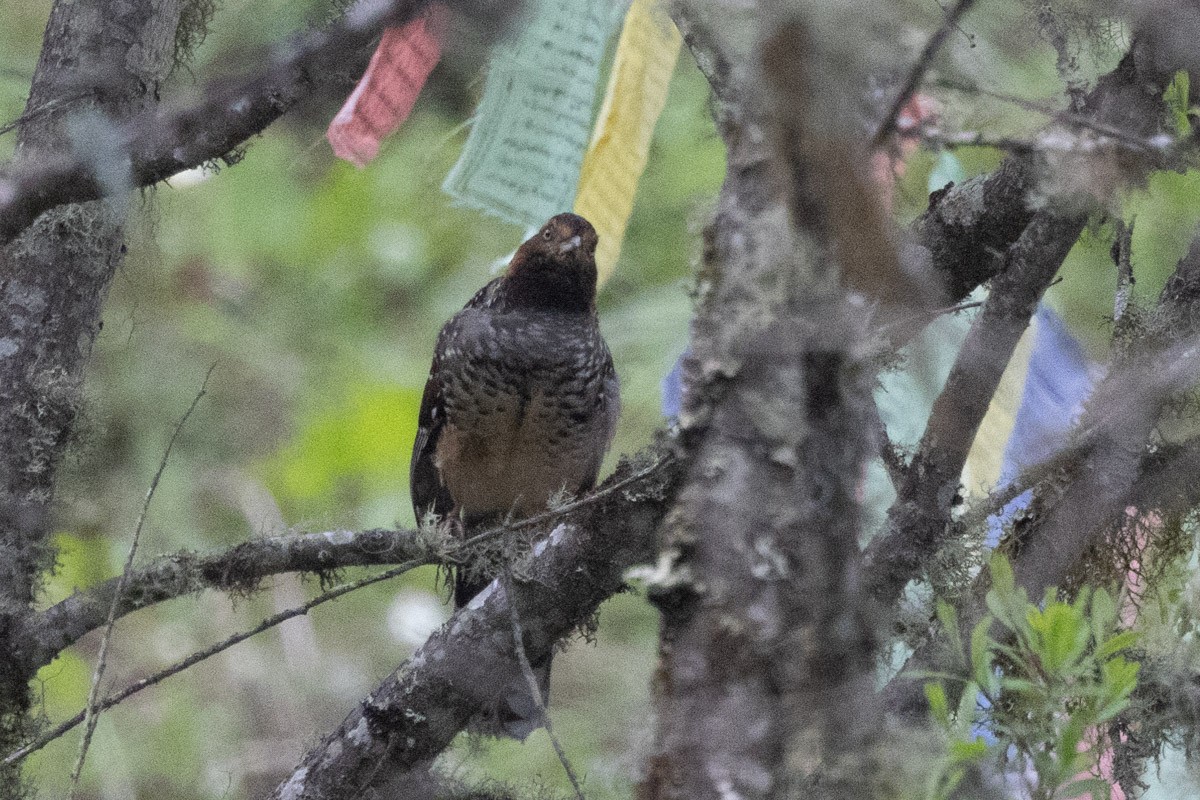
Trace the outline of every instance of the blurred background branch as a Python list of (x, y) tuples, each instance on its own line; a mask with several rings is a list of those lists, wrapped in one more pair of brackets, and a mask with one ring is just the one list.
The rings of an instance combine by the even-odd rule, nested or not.
[[(222, 160), (336, 76), (348, 72), (356, 77), (367, 67), (372, 45), (386, 25), (399, 25), (421, 13), (431, 0), (380, 1), (362, 4), (321, 30), (300, 35), (289, 42), (278, 44), (261, 71), (236, 80), (218, 79), (201, 90), (201, 101), (163, 111), (135, 116), (117, 127), (112, 144), (128, 163), (131, 189), (151, 186), (181, 172)], [(45, 211), (64, 204), (98, 200), (113, 193), (98, 175), (98, 167), (91, 155), (74, 149), (52, 155), (24, 156), (0, 168), (0, 246), (10, 241)], [(476, 18), (479, 26), (496, 34), (504, 29), (508, 16), (519, 11), (519, 4), (465, 0), (449, 4)], [(109, 90), (102, 85), (90, 90), (99, 95)], [(37, 114), (49, 113), (52, 107), (37, 106)]]

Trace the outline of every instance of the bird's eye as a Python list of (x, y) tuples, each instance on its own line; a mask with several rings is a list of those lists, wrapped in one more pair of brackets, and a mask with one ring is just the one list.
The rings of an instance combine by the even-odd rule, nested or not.
[(548, 228), (543, 230), (542, 234), (542, 238), (548, 242), (551, 238), (551, 232)]

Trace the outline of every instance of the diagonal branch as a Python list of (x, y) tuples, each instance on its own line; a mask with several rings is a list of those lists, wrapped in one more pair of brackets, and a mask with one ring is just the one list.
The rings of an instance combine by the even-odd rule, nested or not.
[[(119, 617), (167, 600), (210, 589), (238, 592), (252, 591), (264, 577), (289, 572), (328, 573), (345, 567), (396, 564), (416, 559), (428, 559), (436, 549), (429, 537), (412, 530), (373, 530), (357, 532), (338, 530), (319, 533), (287, 534), (244, 542), (227, 551), (206, 555), (184, 552), (162, 556), (132, 574), (116, 608)], [(103, 625), (106, 612), (117, 592), (117, 577), (69, 597), (30, 619), (27, 630), (36, 663), (43, 666), (87, 633)]]
[[(1036, 166), (1031, 159), (1019, 155), (1007, 157), (996, 171), (932, 193), (928, 210), (912, 225), (916, 240), (930, 251), (931, 263), (951, 302), (960, 301), (976, 288), (997, 274), (1004, 265), (1003, 257), (1034, 216), (1028, 200), (1037, 183)], [(1076, 121), (1087, 120), (1143, 142), (1160, 132), (1162, 95), (1174, 72), (1151, 57), (1152, 43), (1137, 39), (1115, 68), (1098, 80)]]
[(357, 590), (398, 576), (425, 563), (421, 561), (409, 561), (382, 573), (338, 586), (313, 598), (300, 606), (282, 611), (263, 620), (257, 625), (196, 652), (168, 667), (138, 680), (101, 700), (90, 699), (87, 708), (49, 730), (43, 732), (35, 739), (16, 750), (4, 756), (0, 764), (7, 765), (19, 762), (84, 722), (90, 712), (94, 715), (114, 707), (136, 693), (153, 686), (256, 635), (296, 617), (305, 615), (314, 608)]
[[(1031, 596), (1039, 596), (1046, 586), (1060, 584), (1079, 564), (1084, 554), (1125, 518), (1125, 509), (1132, 504), (1143, 514), (1155, 511), (1171, 516), (1200, 504), (1200, 485), (1191, 479), (1200, 460), (1200, 446), (1195, 438), (1165, 456), (1147, 450), (1153, 428), (1169, 395), (1193, 385), (1200, 370), (1200, 327), (1194, 310), (1200, 302), (1200, 232), (1160, 294), (1159, 306), (1150, 319), (1150, 333), (1135, 351), (1122, 353), (1115, 367), (1095, 391), (1072, 437), (1077, 445), (1053, 459), (1067, 478), (1041, 481), (1034, 514), (1022, 530), (1014, 564), (1015, 574)], [(926, 706), (919, 682), (906, 679), (903, 673), (884, 690), (889, 709), (906, 714), (919, 714)], [(959, 614), (963, 630), (970, 631), (984, 614), (983, 598), (989, 584), (986, 575), (980, 575)], [(932, 666), (939, 643), (933, 639), (914, 652), (907, 669), (918, 671)]]
[(1043, 294), (1087, 221), (1083, 215), (1061, 217), (1042, 211), (1009, 252), (1007, 269), (995, 279), (989, 298), (971, 328), (942, 391), (933, 406), (926, 430), (888, 517), (888, 530), (867, 549), (866, 582), (880, 602), (889, 606), (948, 538), (960, 479), (972, 443), (1004, 371)]
[[(543, 526), (565, 518), (569, 523), (584, 526), (609, 514), (638, 516), (655, 507), (664, 507), (671, 499), (672, 487), (681, 468), (670, 454), (664, 454), (645, 465), (645, 460), (654, 454), (645, 454), (637, 460), (644, 465), (626, 464), (597, 491), (560, 509), (537, 515), (505, 527), (487, 530), (457, 544), (464, 552), (512, 531)], [(416, 567), (435, 562), (433, 554), (439, 551), (437, 544), (426, 539), (423, 544), (416, 532), (367, 531), (362, 538), (378, 538), (382, 534), (393, 535), (403, 541), (386, 550), (388, 561), (374, 561), (369, 563), (401, 563), (388, 571), (338, 586), (315, 597), (302, 605), (268, 617), (257, 625), (194, 653), (176, 664), (138, 681), (98, 702), (94, 710), (101, 712), (113, 707), (133, 695), (189, 668), (255, 635), (360, 588), (390, 579)], [(17, 750), (4, 756), (3, 764), (15, 763), (71, 730), (85, 720), (85, 712), (81, 711)], [(649, 558), (653, 550), (653, 526), (639, 528), (629, 550), (618, 554), (618, 560), (629, 564)], [(277, 543), (290, 538), (314, 546), (316, 541), (337, 534), (310, 534), (302, 536), (278, 537), (263, 541)], [(603, 546), (606, 534), (603, 530), (592, 533), (593, 545)], [(503, 619), (505, 630), (511, 631), (511, 616)], [(338, 550), (343, 556), (354, 551)], [(354, 535), (341, 531), (346, 538)], [(331, 545), (336, 548), (348, 541)]]
[[(555, 752), (572, 786), (577, 800), (585, 800), (579, 779), (553, 727), (537, 678), (524, 647), (524, 634), (518, 611), (514, 604), (508, 603), (508, 610), (513, 636), (515, 653), (523, 678), (539, 716), (541, 725), (545, 730)], [(514, 592), (511, 565), (506, 563), (502, 575), (502, 585), (506, 595), (512, 596)]]
[[(656, 529), (676, 491), (683, 465), (672, 459), (654, 478), (573, 513), (553, 531), (541, 552), (515, 569), (511, 593), (496, 582), (460, 610), (405, 663), (350, 713), (343, 723), (307, 754), (290, 777), (277, 788), (271, 797), (304, 800), (354, 796), (425, 764), (445, 748), (474, 715), (509, 687), (523, 685), (514, 650), (509, 604), (514, 603), (523, 623), (525, 650), (531, 662), (547, 657), (555, 643), (588, 619), (601, 603), (620, 589), (626, 568), (653, 559)], [(609, 482), (610, 486), (628, 478), (631, 469), (627, 464)]]
[[(1191, 476), (1200, 456), (1200, 447), (1194, 439), (1164, 460), (1148, 456), (1147, 445), (1154, 425), (1169, 394), (1192, 386), (1200, 372), (1200, 336), (1192, 335), (1158, 353), (1114, 370), (1096, 390), (1076, 428), (1091, 443), (1071, 474), (1070, 482), (1044, 500), (1022, 531), (1013, 564), (1019, 585), (1032, 597), (1040, 597), (1047, 586), (1061, 585), (1088, 550), (1124, 520), (1126, 506), (1137, 505), (1141, 511), (1180, 512), (1200, 503), (1200, 484), (1176, 476)], [(908, 716), (921, 715), (927, 706), (920, 681), (909, 676), (935, 668), (942, 643), (934, 636), (915, 651), (902, 672), (882, 692), (889, 711)], [(991, 582), (985, 570), (974, 582), (959, 613), (960, 628), (968, 634), (987, 612), (983, 601)]]
[(106, 668), (108, 651), (116, 620), (119, 601), (123, 594), (133, 569), (133, 563), (150, 505), (166, 467), (172, 450), (184, 426), (206, 393), (207, 384), (215, 367), (215, 362), (209, 369), (198, 393), (175, 427), (146, 493), (141, 511), (137, 520), (122, 572), (118, 580), (106, 619), (97, 661), (93, 672), (85, 710), (85, 731), (71, 778), (73, 798), (77, 793), (79, 780), (97, 721), (95, 711), (101, 681)]
[[(1077, 237), (1086, 218), (1081, 212), (1056, 216), (1045, 210), (1035, 214), (1027, 208), (1027, 199), (1035, 184), (1029, 164), (1011, 157), (993, 174), (932, 195), (930, 209), (916, 227), (919, 240), (930, 247), (933, 264), (955, 300), (984, 280), (995, 279), (991, 296), (960, 352), (942, 395), (938, 398), (901, 492), (889, 513), (889, 530), (868, 549), (868, 579), (872, 591), (884, 603), (890, 603), (945, 541), (949, 531), (951, 509), (967, 453), (1001, 375), (1038, 299)], [(1084, 103), (1084, 113), (1098, 122), (1144, 138), (1157, 130), (1162, 94), (1173, 73), (1144, 57), (1148, 43), (1137, 40), (1115, 69), (1101, 78)]]

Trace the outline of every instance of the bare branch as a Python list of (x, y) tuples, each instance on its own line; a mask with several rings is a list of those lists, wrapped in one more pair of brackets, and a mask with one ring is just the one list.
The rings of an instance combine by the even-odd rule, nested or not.
[[(930, 251), (932, 265), (951, 302), (959, 301), (1000, 271), (1004, 263), (1004, 255), (1034, 217), (1028, 199), (1036, 184), (1036, 171), (1031, 161), (1020, 155), (1009, 157), (991, 175), (978, 177), (931, 195), (929, 208), (912, 227), (918, 241)], [(1146, 57), (1137, 40), (1112, 72), (1101, 77), (1085, 101), (1083, 113), (1074, 116), (1077, 122), (1088, 119), (1091, 126), (1104, 126), (1106, 136), (1118, 135), (1144, 145), (1160, 132), (1162, 95), (1174, 72)]]
[[(578, 800), (585, 800), (578, 778), (554, 730), (544, 701), (539, 683), (524, 647), (524, 634), (516, 604), (508, 603), (508, 609), (514, 642), (514, 649), (526, 686), (537, 709), (542, 726), (546, 731), (558, 759), (568, 777)], [(502, 585), (507, 596), (514, 596), (511, 564), (505, 563)]]
[[(55, 561), (49, 515), (60, 460), (70, 439), (79, 406), (84, 369), (100, 324), (100, 308), (112, 275), (123, 259), (123, 215), (119, 204), (94, 204), (44, 216), (36, 229), (14, 246), (0, 247), (0, 337), (5, 354), (0, 360), (0, 653), (0, 749), (8, 750), (18, 742), (31, 723), (29, 683), (35, 672), (23, 632), (37, 588)], [(49, 9), (41, 55), (33, 78), (25, 111), (33, 112), (18, 129), (16, 148), (27, 158), (55, 157), (75, 147), (62, 110), (67, 104), (79, 113), (77, 132), (119, 124), (152, 108), (174, 58), (173, 40), (182, 12), (182, 0), (129, 0), (117, 4), (95, 0), (56, 0)], [(17, 770), (0, 766), (0, 796), (24, 794)], [(79, 86), (95, 82), (101, 74), (109, 85), (105, 93), (76, 99)], [(100, 132), (84, 136), (103, 151)], [(6, 178), (0, 177), (0, 196), (8, 194)], [(119, 159), (99, 159), (119, 168)]]
[(107, 665), (107, 654), (117, 614), (118, 606), (133, 569), (133, 562), (150, 505), (175, 443), (184, 425), (190, 417), (205, 394), (208, 382), (217, 364), (213, 364), (209, 369), (196, 396), (173, 430), (157, 469), (148, 487), (127, 554), (125, 562), (110, 604), (85, 707), (85, 732), (80, 744), (78, 755), (71, 775), (72, 797), (77, 793), (79, 779), (96, 725), (95, 709), (98, 697), (100, 683)]
[[(299, 607), (286, 610), (265, 619), (253, 628), (231, 636), (125, 688), (94, 704), (96, 712), (108, 710), (134, 694), (159, 683), (251, 637), (354, 591), (398, 576), (417, 567), (445, 560), (462, 563), (463, 556), (442, 555), (438, 547), (415, 532), (368, 531), (364, 537), (375, 539), (384, 534), (393, 534), (404, 539), (386, 550), (370, 553), (374, 558), (385, 552), (391, 561), (372, 561), (363, 563), (395, 563), (403, 552), (408, 554), (399, 565), (382, 573), (344, 584), (318, 595)], [(629, 503), (666, 502), (675, 461), (669, 454), (665, 454), (640, 469), (626, 468), (627, 474), (613, 477), (599, 490), (566, 506), (502, 527), (485, 530), (465, 540), (452, 542), (451, 548), (460, 553), (468, 553), (479, 546), (509, 533), (544, 525), (604, 503), (611, 513), (624, 513), (624, 506)], [(6, 755), (0, 765), (14, 764), (84, 722), (85, 710), (80, 712), (17, 750)], [(336, 534), (309, 534), (304, 536), (280, 537), (265, 541), (278, 543), (282, 539), (319, 540)], [(649, 538), (644, 544), (648, 547), (653, 543)]]
[(701, 19), (695, 5), (684, 0), (672, 0), (669, 6), (670, 15), (680, 33), (684, 43), (692, 54), (698, 68), (708, 81), (716, 101), (716, 114), (718, 127), (724, 129), (731, 121), (730, 116), (736, 113), (737, 104), (733, 82), (733, 67), (729, 57), (711, 27)]
[(1054, 277), (1087, 219), (1080, 215), (1062, 218), (1043, 211), (1037, 215), (1007, 256), (1007, 267), (993, 282), (991, 292), (960, 351), (943, 390), (933, 405), (925, 433), (910, 465), (900, 493), (889, 514), (888, 529), (867, 548), (867, 584), (880, 602), (890, 606), (910, 579), (917, 577), (926, 562), (948, 538), (962, 470), (975, 435), (1020, 337), (1028, 325), (1041, 296)]
[[(1200, 485), (1192, 479), (1200, 450), (1195, 440), (1178, 449), (1165, 460), (1147, 450), (1152, 431), (1168, 395), (1193, 385), (1200, 372), (1200, 279), (1200, 238), (1198, 234), (1162, 291), (1151, 334), (1136, 353), (1124, 353), (1090, 399), (1074, 435), (1076, 446), (1047, 465), (1063, 462), (1067, 477), (1042, 481), (1041, 507), (1020, 533), (1020, 546), (1014, 557), (1014, 569), (1021, 585), (1033, 596), (1039, 596), (1047, 586), (1060, 584), (1077, 566), (1083, 554), (1123, 520), (1128, 505), (1169, 513), (1183, 511), (1200, 503)], [(908, 679), (903, 672), (884, 691), (888, 709), (906, 715), (922, 714), (926, 704), (919, 682)], [(990, 581), (984, 571), (966, 596), (966, 603), (959, 616), (963, 630), (969, 632), (985, 613), (983, 599)], [(932, 641), (917, 649), (908, 666), (918, 671), (932, 667), (938, 644)]]
[[(1018, 582), (1031, 597), (1040, 597), (1048, 586), (1061, 585), (1088, 549), (1124, 520), (1126, 506), (1133, 504), (1145, 509), (1184, 510), (1200, 503), (1200, 484), (1190, 479), (1200, 456), (1200, 448), (1194, 440), (1164, 463), (1160, 459), (1142, 474), (1142, 465), (1147, 464), (1147, 441), (1167, 395), (1193, 383), (1200, 372), (1200, 336), (1194, 336), (1147, 359), (1113, 372), (1096, 391), (1078, 427), (1091, 444), (1064, 487), (1055, 487), (1057, 495), (1045, 499), (1045, 507), (1022, 530), (1013, 563)], [(934, 667), (940, 645), (934, 638), (916, 650), (903, 671), (884, 689), (885, 703), (891, 712), (909, 716), (923, 715), (926, 705), (921, 683), (907, 675)], [(991, 581), (985, 569), (965, 595), (965, 606), (959, 611), (960, 628), (968, 633), (985, 615), (984, 597)], [(1165, 479), (1171, 475), (1187, 475), (1188, 479)], [(1192, 471), (1167, 473), (1166, 468)]]
[[(953, 298), (1002, 269), (1006, 271), (995, 278), (990, 297), (962, 348), (941, 396), (935, 403), (926, 432), (911, 465), (905, 486), (889, 513), (889, 529), (868, 548), (868, 579), (877, 599), (890, 604), (946, 539), (959, 479), (969, 448), (1005, 366), (1041, 295), (1081, 231), (1087, 216), (1080, 213), (1056, 216), (1045, 210), (1035, 215), (1026, 208), (1027, 195), (1034, 186), (1028, 165), (1009, 157), (994, 174), (930, 196), (932, 206), (917, 226), (918, 238), (930, 248), (935, 268), (942, 273)], [(1157, 131), (1162, 94), (1173, 73), (1137, 60), (1137, 42), (1113, 71), (1102, 77), (1084, 104), (1084, 112), (1098, 124), (1124, 131), (1127, 136), (1146, 137)], [(1019, 228), (1020, 236), (1010, 246), (1009, 237)]]
[(14, 764), (59, 738), (83, 722), (91, 710), (92, 717), (117, 705), (132, 695), (161, 682), (256, 635), (296, 617), (304, 615), (316, 607), (354, 591), (398, 576), (428, 562), (413, 560), (379, 574), (341, 585), (319, 595), (301, 606), (280, 612), (265, 619), (254, 627), (234, 635), (194, 653), (169, 667), (137, 681), (97, 702), (91, 697), (86, 708), (15, 751), (6, 755), (1, 763), (5, 765)]
[(1154, 358), (1141, 358), (1114, 373), (1098, 387), (1080, 424), (1094, 442), (1075, 479), (1045, 516), (1023, 536), (1029, 538), (1013, 565), (1017, 580), (1034, 597), (1041, 596), (1046, 587), (1060, 583), (1093, 543), (1123, 514), (1140, 471), (1150, 437), (1168, 395), (1194, 384), (1200, 372), (1200, 338), (1194, 337), (1167, 349)]

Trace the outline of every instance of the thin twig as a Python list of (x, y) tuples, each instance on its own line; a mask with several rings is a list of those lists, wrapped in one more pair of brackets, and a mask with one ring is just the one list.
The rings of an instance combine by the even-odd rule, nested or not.
[(716, 101), (714, 110), (718, 125), (722, 129), (726, 128), (736, 112), (737, 102), (732, 63), (718, 41), (715, 32), (701, 20), (689, 3), (675, 0), (668, 7), (670, 15), (680, 33), (682, 40), (691, 53), (698, 68), (708, 81)]
[[(923, 312), (910, 318), (896, 321), (882, 327), (881, 331), (886, 333), (894, 329), (909, 325), (923, 318), (929, 322), (940, 316), (954, 314), (980, 307), (987, 301), (980, 300), (978, 301), (967, 301), (957, 304)], [(1049, 283), (1047, 288), (1055, 286), (1062, 282), (1063, 278), (1059, 276)]]
[(932, 147), (952, 150), (965, 147), (975, 147), (990, 148), (1017, 153), (1032, 153), (1040, 148), (1035, 140), (1010, 137), (998, 137), (979, 131), (944, 132), (936, 128), (922, 130), (919, 135), (922, 142)]
[(146, 493), (127, 554), (122, 573), (110, 605), (85, 708), (85, 730), (71, 776), (71, 796), (76, 796), (80, 777), (97, 723), (95, 708), (99, 693), (99, 686), (106, 668), (108, 651), (121, 597), (131, 574), (135, 555), (151, 502), (167, 465), (171, 451), (182, 429), (206, 393), (207, 384), (216, 366), (215, 362), (208, 370), (197, 394), (186, 411), (176, 425), (168, 442), (159, 464)]
[(570, 513), (597, 503), (654, 474), (675, 460), (673, 455), (667, 454), (646, 468), (623, 479), (612, 485), (587, 495), (577, 500), (557, 508), (528, 517), (508, 525), (502, 525), (482, 532), (464, 541), (464, 544), (472, 544), (491, 539), (508, 532), (520, 530), (558, 519)]
[(503, 573), (503, 580), (514, 641), (515, 654), (539, 715), (539, 719), (574, 790), (577, 800), (585, 800), (579, 781), (562, 745), (554, 732), (551, 720), (541, 695), (541, 691), (524, 646), (524, 635), (515, 601), (511, 565), (506, 560)]
[[(938, 81), (940, 87), (965, 93), (973, 93), (1003, 101), (1027, 110), (1047, 116), (1065, 125), (1088, 130), (1119, 141), (1134, 150), (1153, 154), (1162, 153), (1186, 141), (1163, 135), (1158, 135), (1147, 138), (1085, 115), (1064, 110), (1049, 104), (979, 87), (973, 84), (967, 84), (949, 80)], [(1013, 144), (1020, 144), (1020, 140), (1016, 140)]]
[(929, 39), (911, 70), (899, 93), (891, 105), (872, 139), (872, 149), (880, 147), (892, 133), (902, 110), (916, 92), (937, 53), (950, 33), (957, 27), (961, 18), (974, 4), (975, 0), (959, 0), (946, 15), (942, 24)]
[[(229, 637), (207, 648), (196, 652), (171, 666), (145, 678), (139, 680), (95, 704), (95, 713), (106, 711), (129, 697), (219, 653), (243, 641), (295, 617), (304, 615), (314, 608), (348, 593), (397, 576), (417, 567), (431, 563), (431, 559), (414, 559), (379, 574), (337, 587), (312, 599), (303, 605), (285, 610), (265, 619), (255, 627)], [(8, 754), (0, 764), (7, 766), (22, 759), (63, 735), (84, 721), (85, 709), (21, 748)]]
[[(337, 542), (328, 541), (329, 534), (299, 535), (316, 541), (295, 546), (279, 543), (283, 537), (246, 541), (223, 553), (199, 557), (187, 552), (163, 556), (132, 574), (118, 611), (120, 616), (203, 589), (229, 590), (231, 576), (236, 574), (239, 588), (247, 588), (267, 576), (291, 572), (310, 572), (354, 566), (390, 566), (423, 555), (416, 532), (403, 532), (414, 538), (403, 543), (394, 541), (400, 533), (388, 531), (388, 538), (380, 543), (344, 541), (342, 532), (337, 533)], [(45, 664), (89, 631), (101, 628), (119, 576), (72, 596), (31, 618), (29, 628), (39, 645), (33, 656), (38, 664)], [(518, 522), (508, 528), (500, 527), (485, 531), (481, 539), (455, 543), (438, 554), (443, 564), (456, 564), (465, 559), (463, 547), (498, 536), (505, 531), (546, 523), (604, 500), (640, 482), (671, 462), (669, 457), (566, 505)], [(280, 551), (290, 551), (294, 558), (283, 557)], [(394, 549), (393, 557), (384, 557)]]

